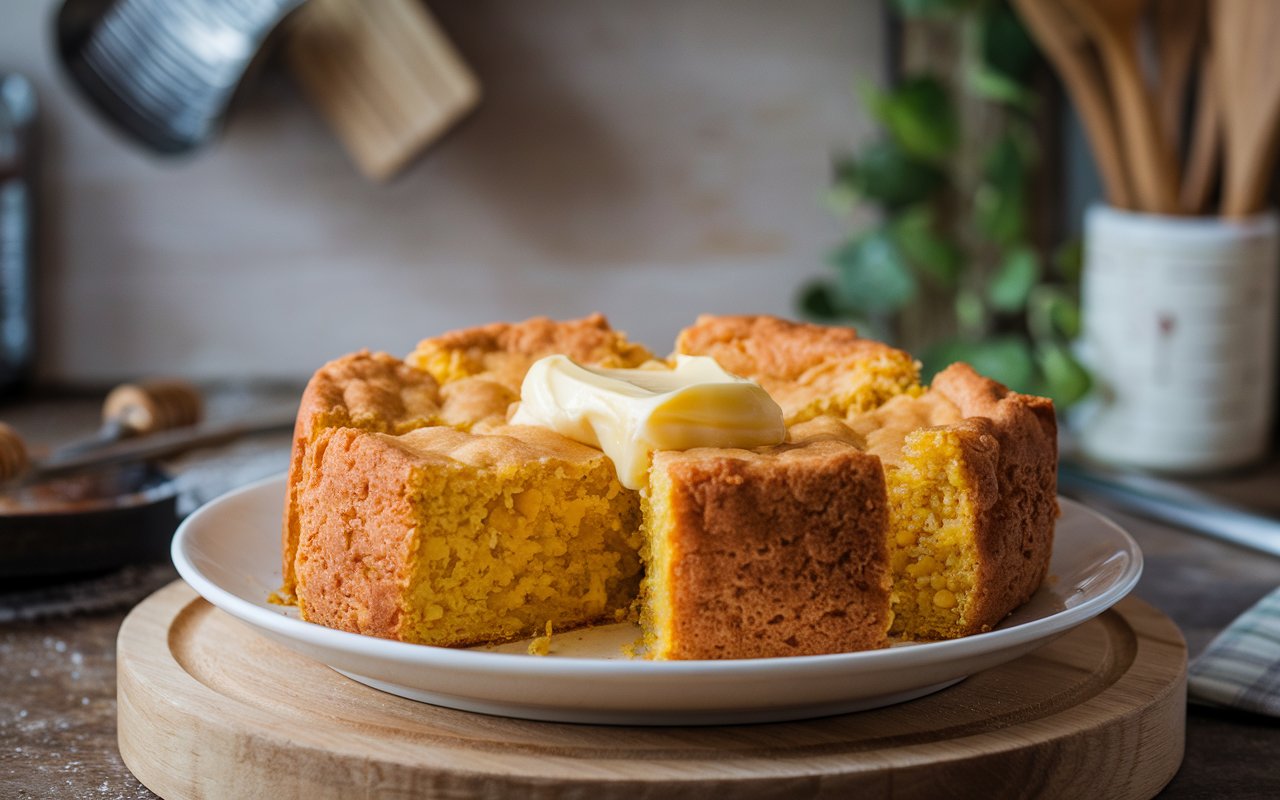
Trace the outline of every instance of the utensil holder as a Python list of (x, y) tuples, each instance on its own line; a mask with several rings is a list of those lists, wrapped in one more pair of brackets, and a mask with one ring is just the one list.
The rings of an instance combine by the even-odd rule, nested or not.
[(1086, 213), (1082, 296), (1083, 330), (1080, 355), (1094, 372), (1096, 395), (1075, 421), (1080, 445), (1086, 455), (1106, 462), (1182, 474), (1204, 473), (1246, 465), (1266, 455), (1274, 412), (1278, 299), (1277, 274), (1280, 269), (1280, 220), (1273, 211), (1244, 220), (1157, 216), (1095, 206)]

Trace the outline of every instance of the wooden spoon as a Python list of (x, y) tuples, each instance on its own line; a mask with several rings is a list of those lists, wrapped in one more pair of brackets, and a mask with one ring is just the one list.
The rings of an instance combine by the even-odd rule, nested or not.
[(1121, 155), (1117, 129), (1111, 111), (1111, 102), (1097, 57), (1085, 33), (1068, 11), (1062, 7), (1061, 0), (1013, 0), (1016, 10), (1063, 82), (1079, 114), (1104, 186), (1108, 202), (1115, 208), (1130, 209), (1134, 207), (1133, 195)]
[(1205, 0), (1156, 0), (1152, 13), (1158, 61), (1158, 80), (1156, 88), (1156, 103), (1162, 135), (1175, 153), (1180, 150), (1188, 87), (1191, 70), (1202, 35), (1206, 13)]
[(1184, 213), (1196, 215), (1207, 213), (1219, 171), (1221, 147), (1221, 111), (1218, 96), (1218, 89), (1212, 49), (1206, 48), (1202, 57), (1197, 91), (1195, 115), (1187, 164), (1178, 204)]
[(1177, 209), (1177, 167), (1171, 149), (1160, 134), (1152, 101), (1143, 78), (1138, 56), (1138, 35), (1140, 22), (1150, 0), (1063, 0), (1064, 6), (1071, 10), (1098, 47), (1110, 84), (1124, 152), (1129, 166), (1139, 210), (1157, 213), (1175, 213)]
[(1225, 167), (1223, 214), (1228, 217), (1248, 216), (1263, 209), (1276, 154), (1277, 125), (1280, 119), (1280, 4), (1273, 0), (1231, 0), (1214, 4), (1212, 12), (1211, 32), (1224, 129)]

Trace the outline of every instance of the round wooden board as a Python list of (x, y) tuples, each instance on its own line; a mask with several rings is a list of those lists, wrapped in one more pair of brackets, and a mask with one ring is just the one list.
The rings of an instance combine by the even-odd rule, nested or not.
[(118, 638), (119, 747), (126, 764), (144, 784), (165, 798), (533, 797), (728, 797), (959, 796), (1151, 797), (1171, 779), (1182, 760), (1185, 725), (1186, 646), (1175, 624), (1134, 597), (1018, 661), (972, 676), (954, 687), (909, 703), (860, 713), (789, 723), (697, 728), (633, 728), (533, 722), (474, 714), (421, 704), (373, 690), (269, 641), (204, 601), (180, 580), (145, 600), (125, 620)]

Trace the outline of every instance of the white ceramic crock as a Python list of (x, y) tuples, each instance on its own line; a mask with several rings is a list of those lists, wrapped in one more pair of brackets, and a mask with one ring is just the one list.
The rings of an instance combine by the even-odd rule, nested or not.
[(1093, 371), (1097, 388), (1091, 408), (1078, 419), (1079, 442), (1086, 455), (1112, 463), (1186, 474), (1210, 472), (1248, 464), (1266, 453), (1273, 413), (1277, 331), (1277, 275), (1280, 271), (1280, 224), (1274, 211), (1244, 221), (1147, 215), (1096, 206), (1087, 212), (1085, 226), (1085, 261), (1082, 292), (1083, 332), (1080, 354)]

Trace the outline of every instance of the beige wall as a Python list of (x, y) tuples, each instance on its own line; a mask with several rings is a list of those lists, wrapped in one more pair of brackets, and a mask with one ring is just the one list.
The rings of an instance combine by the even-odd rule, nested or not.
[(42, 265), (44, 377), (98, 382), (160, 371), (201, 377), (301, 377), (327, 358), (365, 345), (403, 354), (420, 338), (449, 328), (537, 314), (572, 316), (599, 309), (634, 336), (664, 351), (678, 329), (700, 311), (792, 313), (796, 287), (825, 270), (822, 257), (847, 225), (821, 207), (832, 155), (869, 135), (851, 88), (857, 76), (877, 78), (881, 61), (880, 4), (874, 0), (453, 0), (428, 3), (481, 78), (487, 96), (481, 109), (395, 182), (381, 187), (364, 181), (286, 77), (269, 71), (216, 145), (186, 161), (158, 161), (123, 143), (91, 117), (55, 70), (48, 29), (54, 0), (0, 0), (0, 69), (20, 69), (35, 78), (46, 108), (49, 245)]

